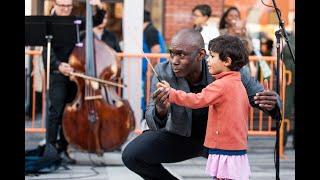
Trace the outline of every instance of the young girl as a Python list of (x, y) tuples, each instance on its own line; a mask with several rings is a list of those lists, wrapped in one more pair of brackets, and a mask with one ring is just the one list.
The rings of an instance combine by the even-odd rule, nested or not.
[(208, 65), (209, 73), (214, 76), (215, 81), (210, 84), (199, 93), (195, 94), (173, 89), (165, 80), (157, 84), (157, 87), (163, 89), (168, 92), (169, 98), (168, 102), (194, 109), (210, 106), (209, 107), (208, 119), (204, 146), (209, 149), (209, 154), (206, 167), (206, 173), (210, 175), (215, 179), (248, 180), (251, 173), (249, 163), (247, 156), (247, 137), (248, 127), (247, 123), (250, 105), (245, 88), (242, 83), (239, 70), (248, 62), (248, 56), (245, 48), (239, 38), (233, 36), (225, 35), (216, 38), (210, 41), (209, 46), (210, 57), (208, 59)]

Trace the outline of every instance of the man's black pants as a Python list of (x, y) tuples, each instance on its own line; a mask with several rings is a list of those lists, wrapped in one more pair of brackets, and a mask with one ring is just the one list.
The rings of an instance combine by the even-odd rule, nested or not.
[[(59, 151), (66, 151), (68, 143), (67, 142), (63, 133), (62, 121), (62, 117), (66, 103), (70, 101), (71, 98), (74, 98), (70, 95), (73, 95), (76, 88), (75, 84), (70, 81), (69, 82), (69, 77), (67, 77), (59, 73), (53, 72), (52, 72), (50, 76), (49, 96), (50, 102), (49, 111), (48, 115), (46, 139), (49, 143), (55, 145), (53, 146), (58, 146)], [(59, 131), (59, 140), (57, 140), (57, 137)]]
[(173, 179), (176, 180), (177, 178), (170, 174), (160, 163), (173, 163), (183, 161), (192, 158), (200, 156), (206, 156), (206, 150), (203, 146), (203, 141), (198, 138), (187, 137), (181, 136), (168, 132), (164, 130), (154, 131), (149, 130), (144, 132), (129, 143), (124, 150), (122, 155), (122, 159), (124, 163), (128, 168), (136, 173), (145, 179), (151, 180), (155, 180), (159, 179), (164, 180), (169, 180)]

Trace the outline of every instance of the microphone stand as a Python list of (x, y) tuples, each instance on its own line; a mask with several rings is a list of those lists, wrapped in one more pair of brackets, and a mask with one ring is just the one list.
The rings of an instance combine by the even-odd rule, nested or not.
[(282, 18), (281, 17), (279, 11), (280, 11), (277, 7), (275, 1), (276, 0), (272, 0), (274, 7), (276, 11), (277, 16), (279, 21), (279, 24), (281, 32), (282, 37), (284, 37), (287, 45), (288, 45), (289, 50), (292, 57), (293, 62), (295, 63), (295, 57), (292, 51), (292, 49), (290, 43), (288, 39), (288, 35), (286, 29), (285, 31), (284, 21), (280, 19)]
[[(51, 52), (52, 46), (63, 46), (76, 44), (76, 46), (82, 46), (80, 39), (81, 19), (74, 16), (25, 16), (25, 46), (46, 46), (47, 48), (46, 61), (47, 59), (46, 70), (46, 76), (45, 80), (46, 88), (42, 90), (44, 91), (46, 96), (45, 101), (45, 110), (43, 114), (45, 118), (46, 133), (45, 142), (46, 140), (43, 156), (53, 156), (57, 154), (55, 147), (48, 142), (49, 136), (48, 130), (49, 128), (49, 115), (50, 117), (49, 109), (51, 104), (50, 97), (50, 92), (49, 88), (50, 80), (50, 76), (51, 54), (54, 52)], [(69, 38), (65, 38), (65, 34), (69, 34)]]
[[(276, 83), (276, 93), (279, 94), (280, 94), (280, 72), (279, 74), (280, 68), (280, 60), (281, 56), (280, 51), (280, 40), (281, 36), (284, 37), (287, 44), (294, 63), (295, 63), (295, 58), (292, 51), (290, 44), (288, 40), (288, 36), (284, 26), (284, 21), (282, 20), (281, 19), (279, 11), (280, 11), (277, 7), (275, 1), (276, 0), (272, 0), (273, 4), (273, 6), (275, 9), (277, 16), (279, 20), (279, 25), (280, 29), (275, 32), (276, 40), (277, 55), (277, 59), (276, 78), (277, 76)], [(281, 126), (281, 122), (282, 118), (281, 115), (275, 117), (276, 123), (276, 134), (275, 155), (276, 163), (275, 161), (276, 175), (276, 180), (280, 180), (279, 173), (280, 162), (279, 159), (279, 131)]]
[(50, 75), (50, 67), (51, 49), (51, 41), (53, 38), (54, 37), (50, 34), (51, 35), (46, 35), (45, 37), (47, 40), (47, 57), (46, 77), (45, 84), (46, 82), (46, 87), (45, 91), (46, 97), (46, 109), (44, 115), (44, 116), (46, 119), (46, 144), (45, 149), (44, 156), (53, 156), (57, 154), (57, 150), (52, 146), (48, 140), (49, 138), (48, 127), (49, 129), (49, 110), (51, 102), (50, 103), (49, 93)]
[[(279, 175), (279, 166), (280, 168), (279, 159), (279, 136), (280, 132), (279, 132), (281, 124), (282, 117), (281, 118), (281, 115), (275, 117), (276, 125), (276, 141), (275, 150), (276, 160), (275, 164), (276, 172), (276, 180), (280, 180)], [(280, 82), (279, 78), (280, 80), (279, 70), (280, 72), (280, 43), (281, 31), (279, 30), (275, 32), (276, 38), (277, 58), (277, 62), (276, 75), (277, 79), (276, 80), (276, 93), (279, 94), (280, 94), (280, 87), (279, 87)]]

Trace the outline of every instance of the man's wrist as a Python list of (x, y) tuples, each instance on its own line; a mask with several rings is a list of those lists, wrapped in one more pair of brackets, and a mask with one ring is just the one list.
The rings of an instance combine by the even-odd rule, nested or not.
[(278, 106), (275, 106), (273, 109), (268, 112), (270, 116), (274, 119), (278, 119), (277, 120), (281, 118), (281, 112)]
[(160, 119), (164, 119), (166, 117), (168, 109), (167, 111), (167, 109), (165, 110), (160, 110), (162, 109), (158, 110), (160, 109), (156, 106), (155, 111), (156, 116)]

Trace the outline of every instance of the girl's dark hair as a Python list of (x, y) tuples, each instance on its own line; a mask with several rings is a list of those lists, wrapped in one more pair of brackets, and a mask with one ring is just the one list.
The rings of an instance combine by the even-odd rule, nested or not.
[(211, 7), (209, 5), (205, 4), (201, 4), (196, 6), (195, 6), (192, 11), (193, 13), (195, 10), (199, 10), (203, 16), (207, 16), (210, 17), (212, 12)]
[(238, 12), (239, 16), (240, 19), (240, 11), (235, 7), (233, 6), (229, 8), (225, 11), (220, 20), (219, 27), (219, 29), (223, 29), (226, 28), (226, 23), (227, 23), (225, 19), (231, 10), (236, 10)]
[(243, 66), (247, 64), (249, 60), (248, 57), (248, 53), (242, 42), (239, 37), (227, 35), (223, 35), (213, 39), (209, 42), (209, 45), (208, 50), (219, 54), (219, 58), (223, 61), (227, 61), (227, 57), (231, 58), (232, 62), (230, 66), (228, 68), (233, 71), (239, 71)]

